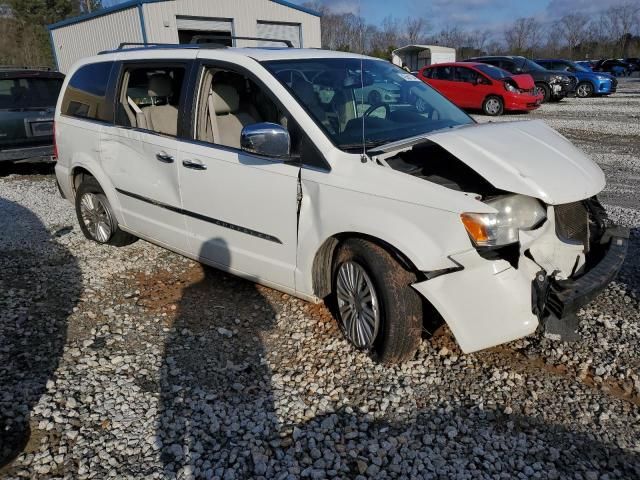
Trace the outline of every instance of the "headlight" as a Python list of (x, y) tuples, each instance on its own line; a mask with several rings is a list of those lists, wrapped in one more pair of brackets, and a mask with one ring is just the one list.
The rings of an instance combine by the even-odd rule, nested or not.
[(551, 77), (551, 82), (562, 83), (566, 83), (570, 82), (569, 77), (562, 75), (555, 75)]
[(511, 83), (504, 81), (505, 89), (511, 92), (516, 92), (518, 91), (516, 87), (514, 87)]
[(597, 76), (597, 79), (601, 81), (610, 81), (611, 79), (609, 77), (601, 76)]
[(469, 235), (476, 246), (483, 247), (489, 247), (506, 245), (518, 242), (519, 238), (519, 230), (528, 230), (535, 227), (546, 218), (545, 209), (541, 202), (534, 198), (521, 195), (507, 195), (485, 202), (498, 212), (491, 214), (481, 213), (461, 213), (461, 219)]

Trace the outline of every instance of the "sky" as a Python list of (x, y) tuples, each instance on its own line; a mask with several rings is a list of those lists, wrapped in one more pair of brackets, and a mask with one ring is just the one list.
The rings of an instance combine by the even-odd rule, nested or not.
[[(556, 19), (563, 14), (577, 12), (590, 14), (613, 5), (627, 3), (631, 0), (467, 0), (320, 0), (338, 12), (359, 12), (369, 23), (378, 24), (389, 15), (402, 19), (410, 15), (422, 15), (432, 26), (433, 31), (446, 26), (458, 25), (466, 29), (476, 28), (493, 30), (510, 23), (518, 17), (534, 16), (543, 21)], [(288, 0), (302, 5), (307, 0)]]

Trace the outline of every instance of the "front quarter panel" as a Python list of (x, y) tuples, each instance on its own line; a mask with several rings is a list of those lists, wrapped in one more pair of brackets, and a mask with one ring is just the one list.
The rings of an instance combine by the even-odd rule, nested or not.
[[(470, 250), (472, 246), (459, 216), (459, 212), (485, 210), (487, 206), (460, 192), (456, 192), (394, 171), (390, 169), (345, 158), (342, 162), (332, 162), (336, 166), (330, 173), (303, 168), (301, 181), (303, 198), (300, 205), (298, 255), (296, 278), (296, 289), (305, 296), (313, 296), (313, 264), (316, 253), (328, 238), (339, 235), (372, 237), (392, 246), (411, 262), (415, 268), (421, 271), (430, 271), (457, 267), (456, 263), (447, 258), (452, 254)], [(427, 202), (439, 203), (452, 209), (430, 207)], [(415, 195), (415, 201), (409, 201), (409, 195)], [(458, 197), (460, 201), (457, 205), (453, 199)], [(368, 191), (363, 181), (369, 185)], [(395, 190), (395, 199), (391, 195)]]

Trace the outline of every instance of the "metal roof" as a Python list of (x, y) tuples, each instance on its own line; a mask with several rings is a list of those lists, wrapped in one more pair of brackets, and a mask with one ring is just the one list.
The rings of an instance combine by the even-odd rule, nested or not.
[[(53, 30), (62, 27), (83, 22), (90, 19), (106, 15), (131, 8), (137, 7), (141, 7), (143, 4), (170, 1), (176, 1), (174, 0), (129, 0), (113, 6), (105, 8), (89, 13), (66, 19), (46, 26), (48, 30)], [(268, 0), (270, 1), (314, 16), (321, 17), (321, 13), (305, 7), (294, 4), (286, 0)]]
[(403, 47), (393, 50), (392, 54), (409, 51), (415, 51), (430, 50), (431, 52), (444, 53), (448, 53), (455, 52), (455, 48), (439, 46), (440, 45), (423, 45), (418, 44), (414, 45), (407, 45)]

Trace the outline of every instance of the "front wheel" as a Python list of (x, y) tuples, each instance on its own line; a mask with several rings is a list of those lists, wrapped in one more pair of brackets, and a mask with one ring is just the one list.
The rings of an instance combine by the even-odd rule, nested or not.
[(411, 286), (416, 280), (415, 274), (405, 268), (385, 249), (371, 242), (361, 239), (348, 239), (340, 246), (334, 261), (333, 274), (333, 293), (339, 325), (347, 340), (358, 349), (371, 352), (379, 362), (389, 364), (399, 363), (411, 358), (415, 353), (421, 340), (422, 320), (422, 301), (419, 295)]
[(75, 202), (76, 212), (80, 227), (85, 237), (98, 243), (119, 246), (123, 246), (135, 242), (137, 238), (119, 228), (118, 223), (108, 200), (98, 182), (92, 177), (86, 177), (80, 185), (76, 193)]
[(589, 97), (593, 95), (594, 89), (591, 83), (589, 82), (583, 82), (578, 85), (576, 89), (576, 96), (580, 98), (585, 98)]
[(551, 92), (550, 87), (543, 83), (537, 83), (536, 86), (536, 93), (538, 94), (542, 94), (543, 96), (542, 102), (544, 103), (549, 101), (551, 96)]
[(485, 114), (491, 116), (498, 116), (502, 114), (504, 110), (504, 105), (503, 101), (500, 97), (494, 96), (488, 96), (484, 101), (482, 105), (482, 109)]

